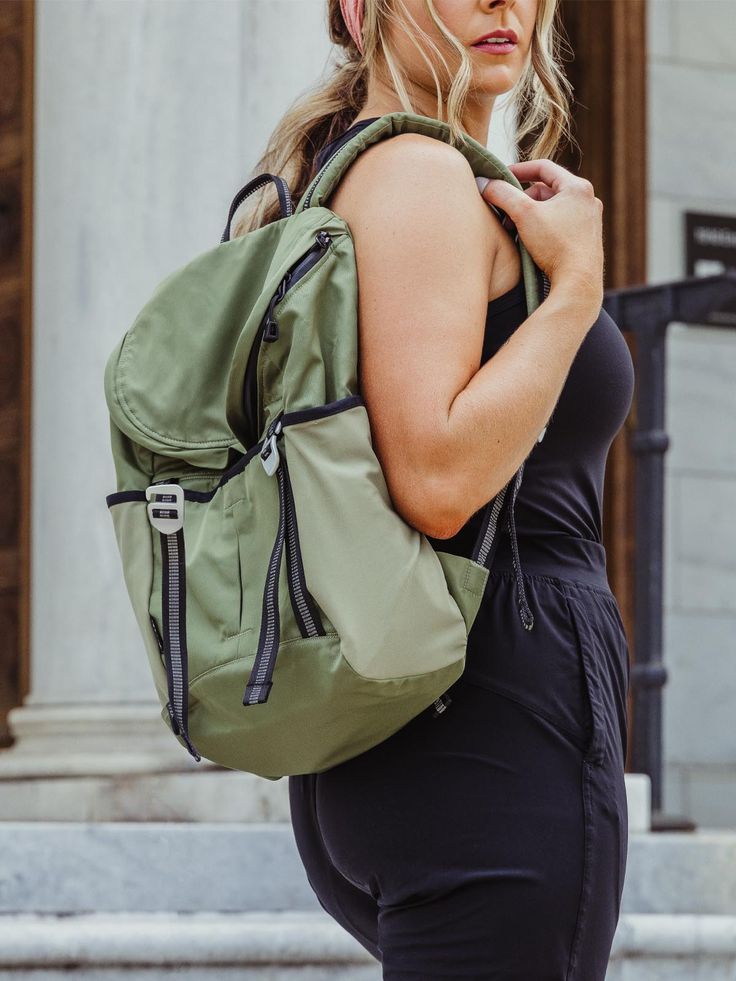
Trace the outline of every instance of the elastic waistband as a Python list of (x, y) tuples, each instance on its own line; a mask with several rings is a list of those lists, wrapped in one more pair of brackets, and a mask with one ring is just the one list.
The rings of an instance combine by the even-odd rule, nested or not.
[[(610, 584), (607, 576), (605, 547), (602, 543), (565, 535), (547, 535), (530, 537), (519, 537), (517, 542), (522, 573), (550, 576), (564, 580), (581, 582), (610, 591)], [(502, 534), (498, 540), (496, 552), (491, 565), (491, 572), (513, 570), (513, 555), (509, 534)]]

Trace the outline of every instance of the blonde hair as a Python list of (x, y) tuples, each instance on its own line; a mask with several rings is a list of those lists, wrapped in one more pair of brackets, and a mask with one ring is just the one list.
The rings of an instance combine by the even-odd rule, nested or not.
[[(433, 0), (424, 0), (426, 10), (441, 34), (456, 51), (461, 64), (453, 76), (445, 56), (430, 36), (418, 26), (404, 0), (365, 0), (363, 28), (364, 55), (359, 52), (343, 20), (339, 0), (327, 0), (328, 33), (332, 43), (346, 50), (346, 55), (326, 81), (321, 80), (294, 103), (279, 121), (250, 177), (266, 172), (282, 176), (288, 183), (296, 205), (317, 172), (316, 159), (321, 148), (344, 132), (365, 105), (370, 71), (382, 58), (404, 112), (416, 112), (406, 88), (406, 77), (390, 39), (389, 25), (396, 24), (412, 40), (434, 79), (437, 95), (436, 117), (449, 125), (453, 146), (462, 144), (462, 113), (472, 82), (472, 63), (465, 45), (450, 32), (437, 14)], [(517, 122), (516, 137), (519, 143), (539, 129), (523, 158), (553, 157), (564, 138), (572, 142), (569, 105), (571, 86), (557, 61), (565, 39), (557, 19), (558, 0), (539, 0), (529, 62), (511, 94)], [(266, 189), (250, 197), (251, 210), (237, 219), (233, 233), (235, 237), (282, 217), (273, 183), (269, 182)], [(444, 92), (446, 89), (447, 119), (442, 119)]]

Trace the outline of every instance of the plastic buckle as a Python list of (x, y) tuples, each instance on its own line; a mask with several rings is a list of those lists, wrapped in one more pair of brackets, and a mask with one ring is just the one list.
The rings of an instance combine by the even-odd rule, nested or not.
[(275, 433), (270, 436), (265, 438), (263, 447), (260, 453), (261, 460), (265, 471), (269, 476), (273, 475), (278, 467), (280, 460), (280, 455), (277, 444), (277, 437)]
[(146, 497), (149, 502), (147, 506), (147, 512), (151, 525), (164, 534), (173, 534), (183, 528), (184, 520), (184, 491), (180, 484), (153, 484), (146, 488)]

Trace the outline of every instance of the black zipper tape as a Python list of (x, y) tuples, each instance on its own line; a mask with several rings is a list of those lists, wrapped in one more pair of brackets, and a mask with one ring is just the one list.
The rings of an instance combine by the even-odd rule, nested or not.
[(188, 731), (188, 659), (186, 625), (186, 574), (185, 551), (183, 528), (171, 534), (160, 533), (162, 556), (162, 593), (163, 635), (169, 699), (167, 706), (173, 732), (184, 740), (189, 752), (199, 762), (201, 756), (191, 741)]
[(326, 632), (323, 625), (315, 602), (307, 588), (299, 540), (295, 502), (286, 459), (282, 455), (280, 465), (283, 471), (286, 505), (286, 542), (288, 581), (293, 611), (303, 637), (324, 636)]
[(273, 342), (279, 338), (278, 323), (274, 315), (274, 309), (299, 280), (325, 256), (332, 241), (332, 236), (325, 230), (321, 230), (315, 234), (316, 243), (290, 267), (282, 278), (271, 298), (250, 350), (245, 371), (243, 391), (243, 408), (246, 421), (251, 438), (257, 438), (260, 428), (257, 393), (257, 368), (262, 341)]
[(280, 619), (278, 598), (280, 570), (286, 535), (285, 486), (281, 463), (276, 470), (279, 493), (279, 517), (277, 533), (269, 562), (263, 596), (261, 624), (257, 651), (243, 697), (243, 705), (264, 704), (268, 699), (272, 685), (272, 677), (280, 641)]
[(261, 704), (267, 701), (273, 684), (272, 678), (280, 643), (279, 585), (282, 556), (286, 553), (288, 582), (292, 608), (302, 636), (306, 638), (326, 635), (317, 606), (307, 587), (299, 541), (295, 503), (286, 460), (278, 444), (283, 432), (281, 426), (284, 416), (282, 412), (270, 423), (263, 442), (264, 460), (274, 453), (278, 453), (278, 463), (273, 473), (278, 481), (279, 499), (279, 518), (277, 532), (269, 563), (263, 597), (260, 635), (255, 658), (243, 696), (243, 705)]
[(149, 616), (152, 626), (153, 631), (159, 650), (160, 656), (165, 666), (166, 663), (164, 648), (163, 639), (159, 630), (158, 625), (153, 615), (149, 611)]

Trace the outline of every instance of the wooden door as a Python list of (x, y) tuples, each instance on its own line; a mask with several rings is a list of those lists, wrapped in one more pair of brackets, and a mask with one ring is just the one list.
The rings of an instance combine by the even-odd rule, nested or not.
[[(573, 85), (573, 135), (578, 147), (570, 147), (556, 159), (565, 167), (591, 180), (604, 205), (605, 290), (646, 282), (647, 175), (646, 162), (647, 121), (646, 116), (646, 0), (561, 0), (559, 14), (564, 40), (562, 60), (565, 73)], [(628, 436), (635, 423), (635, 404), (629, 417), (610, 449), (604, 494), (603, 530), (611, 585), (621, 608), (633, 662), (636, 656), (633, 644), (634, 566), (633, 458), (628, 448)], [(632, 336), (624, 334), (636, 363), (636, 346)], [(630, 697), (629, 716), (633, 722), (633, 707)]]
[(6, 721), (7, 711), (21, 702), (28, 689), (30, 461), (32, 190), (33, 25), (34, 7), (32, 0), (0, 0), (0, 485), (2, 489), (0, 496), (0, 747), (11, 743)]

